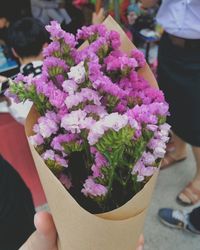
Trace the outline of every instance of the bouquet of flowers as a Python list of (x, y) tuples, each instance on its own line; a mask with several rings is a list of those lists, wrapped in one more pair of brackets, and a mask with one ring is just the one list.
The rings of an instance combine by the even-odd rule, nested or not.
[[(169, 128), (165, 121), (168, 114), (168, 106), (164, 99), (163, 93), (157, 88), (150, 86), (149, 82), (143, 78), (139, 72), (140, 68), (144, 68), (146, 64), (143, 54), (135, 48), (128, 54), (121, 49), (121, 43), (120, 34), (114, 30), (108, 30), (104, 24), (85, 27), (78, 31), (76, 37), (62, 30), (57, 22), (53, 21), (46, 28), (50, 33), (52, 42), (43, 50), (44, 60), (42, 74), (38, 77), (25, 77), (20, 74), (10, 85), (9, 94), (17, 100), (23, 102), (28, 99), (32, 101), (37, 112), (32, 110), (28, 119), (30, 124), (29, 142), (34, 146), (35, 151), (32, 146), (33, 156), (40, 158), (39, 163), (35, 159), (40, 177), (46, 175), (45, 180), (41, 178), (50, 205), (56, 201), (50, 198), (56, 189), (49, 187), (55, 180), (57, 184), (63, 183), (62, 191), (64, 196), (58, 201), (57, 205), (68, 196), (74, 198), (79, 205), (87, 211), (93, 214), (100, 214), (120, 208), (141, 191), (158, 169), (161, 159), (164, 157)], [(101, 249), (106, 250), (115, 249), (134, 249), (134, 244), (129, 246), (123, 245), (119, 246), (115, 245), (108, 247), (104, 245), (98, 247), (91, 244), (84, 248), (85, 241), (79, 248), (72, 243), (68, 249)], [(46, 178), (48, 174), (40, 173), (42, 164), (51, 171), (51, 180)], [(78, 41), (87, 41), (81, 48), (77, 49)], [(67, 211), (62, 211), (64, 217)], [(66, 209), (70, 209), (69, 202)], [(47, 194), (51, 188), (51, 194)], [(58, 233), (62, 234), (58, 227)], [(72, 216), (72, 211), (68, 214)]]

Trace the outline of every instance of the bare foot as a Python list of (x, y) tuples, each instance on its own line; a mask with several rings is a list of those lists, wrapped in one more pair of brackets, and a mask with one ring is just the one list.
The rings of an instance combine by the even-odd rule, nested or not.
[(178, 195), (177, 200), (177, 201), (183, 205), (187, 206), (188, 205), (193, 205), (199, 202), (200, 200), (200, 177), (195, 177), (192, 182), (189, 183), (182, 192)]

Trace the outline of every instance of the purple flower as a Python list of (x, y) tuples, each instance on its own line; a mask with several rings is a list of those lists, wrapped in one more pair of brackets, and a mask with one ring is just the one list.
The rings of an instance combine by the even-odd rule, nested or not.
[(13, 93), (11, 89), (12, 88), (8, 88), (5, 92), (4, 95), (9, 98), (11, 99), (16, 103), (20, 103), (21, 101), (18, 96), (18, 95)]
[(58, 89), (56, 90), (55, 90), (50, 93), (49, 100), (52, 105), (59, 109), (60, 109), (65, 105), (66, 93), (62, 92), (62, 91)]
[(42, 154), (42, 158), (45, 160), (50, 160), (54, 161), (55, 159), (55, 154), (53, 150), (46, 150), (45, 153)]
[(100, 98), (97, 91), (87, 88), (82, 88), (81, 92), (77, 92), (76, 94), (68, 96), (65, 101), (65, 103), (68, 109), (70, 109), (74, 106), (76, 106), (80, 103), (85, 103), (83, 102), (89, 101), (93, 103), (95, 105), (101, 105)]
[(146, 177), (152, 176), (155, 172), (157, 168), (155, 167), (149, 166), (145, 166), (145, 165), (141, 159), (140, 159), (133, 168), (132, 173), (132, 175), (137, 175), (137, 180), (138, 182), (142, 182), (145, 178)]
[(35, 134), (35, 135), (29, 137), (29, 140), (31, 144), (35, 147), (43, 144), (44, 142), (44, 141), (43, 137), (39, 134)]
[(65, 61), (59, 58), (58, 58), (51, 56), (52, 57), (48, 57), (44, 60), (43, 65), (43, 74), (46, 74), (47, 76), (54, 77), (60, 74), (62, 74), (68, 70), (68, 66), (66, 65)]
[(68, 165), (68, 164), (66, 160), (57, 154), (56, 155), (54, 151), (50, 149), (51, 150), (47, 150), (41, 155), (44, 160), (50, 160), (55, 162), (59, 165), (63, 167), (66, 167), (67, 169)]
[(77, 90), (78, 86), (74, 80), (65, 80), (62, 85), (64, 91), (70, 95), (76, 94), (75, 93)]
[(142, 160), (146, 167), (148, 165), (153, 165), (155, 162), (157, 158), (151, 153), (149, 152), (144, 152), (142, 156)]
[(52, 119), (45, 116), (45, 117), (43, 116), (38, 119), (38, 123), (35, 127), (34, 125), (34, 130), (35, 132), (40, 134), (43, 138), (48, 138), (53, 134), (55, 134), (58, 130), (59, 129), (58, 125), (55, 121), (55, 120)]
[(108, 191), (106, 187), (100, 184), (95, 183), (94, 179), (91, 177), (89, 177), (85, 182), (83, 186), (83, 189), (81, 191), (87, 198), (87, 196), (92, 197), (97, 197), (106, 196), (106, 195)]
[(66, 45), (68, 45), (70, 50), (73, 50), (77, 44), (76, 40), (74, 35), (70, 33), (64, 32), (63, 34), (63, 38)]
[(55, 154), (55, 161), (61, 166), (67, 168), (68, 167), (68, 163), (64, 158), (57, 154)]
[(76, 141), (78, 138), (79, 137), (75, 134), (62, 134), (60, 135), (59, 135), (55, 137), (54, 138), (51, 143), (52, 148), (56, 150), (63, 151), (64, 149), (62, 145), (64, 143), (68, 143), (74, 141)]
[(99, 116), (101, 118), (102, 118), (108, 114), (104, 106), (88, 105), (86, 107), (85, 105), (84, 111), (88, 114), (95, 114)]
[(57, 54), (60, 55), (60, 43), (58, 41), (54, 41), (50, 43), (47, 47), (43, 49), (43, 56), (46, 57), (52, 56), (56, 56)]
[(131, 52), (131, 56), (137, 60), (139, 68), (140, 67), (144, 67), (146, 63), (146, 61), (144, 55), (140, 50), (136, 49), (135, 49)]
[(96, 178), (101, 177), (99, 178), (104, 178), (104, 176), (101, 171), (101, 168), (104, 167), (108, 165), (108, 163), (106, 159), (100, 152), (96, 151), (93, 150), (93, 152), (95, 155), (95, 164), (93, 164), (91, 170), (92, 168), (93, 173), (93, 177)]
[(62, 173), (61, 173), (58, 178), (59, 178), (60, 182), (64, 185), (65, 188), (69, 190), (72, 186), (72, 183), (70, 178), (66, 175)]
[(117, 50), (120, 46), (121, 45), (120, 36), (118, 32), (114, 31), (110, 31), (109, 36), (110, 42), (111, 40), (111, 45), (114, 50)]
[(49, 23), (51, 24), (46, 26), (46, 30), (50, 33), (51, 37), (52, 40), (58, 39), (56, 40), (62, 39), (64, 35), (64, 31), (62, 29), (60, 25), (57, 21), (52, 21)]
[(142, 123), (149, 124), (157, 124), (158, 119), (156, 115), (155, 114), (151, 112), (150, 106), (146, 105), (142, 105), (140, 106), (136, 105), (133, 109), (130, 110), (126, 113), (128, 117), (133, 118), (139, 122), (139, 123), (144, 124)]
[(102, 37), (106, 37), (107, 33), (106, 27), (102, 24), (95, 24), (97, 25), (92, 25), (88, 27), (84, 26), (80, 29), (78, 30), (77, 35), (77, 40), (82, 39), (80, 40), (84, 39), (83, 40), (89, 39), (93, 36), (95, 35), (98, 36)]
[(103, 61), (105, 62), (107, 71), (115, 71), (120, 70), (122, 71), (126, 69), (135, 69), (138, 65), (137, 61), (133, 58), (130, 58), (125, 54), (116, 57), (114, 53), (112, 53)]

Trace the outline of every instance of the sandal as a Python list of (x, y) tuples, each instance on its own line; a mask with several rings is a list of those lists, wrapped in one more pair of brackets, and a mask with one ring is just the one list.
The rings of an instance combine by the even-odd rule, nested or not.
[(179, 159), (175, 158), (171, 153), (166, 153), (164, 158), (163, 159), (161, 163), (160, 169), (162, 170), (167, 168), (179, 162), (184, 161), (187, 157), (185, 156)]
[[(185, 188), (185, 189), (180, 192), (176, 199), (176, 200), (180, 205), (185, 206), (189, 206), (194, 205), (200, 201), (200, 190), (199, 190), (190, 182)], [(191, 201), (189, 202), (183, 201), (180, 197), (181, 194), (185, 194), (183, 195), (185, 196)]]

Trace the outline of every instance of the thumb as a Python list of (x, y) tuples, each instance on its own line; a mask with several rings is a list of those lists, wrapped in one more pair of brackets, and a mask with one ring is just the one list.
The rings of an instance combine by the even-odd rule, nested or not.
[(20, 249), (21, 250), (58, 250), (57, 245), (57, 237), (55, 225), (54, 225), (52, 217), (49, 213), (45, 212), (40, 212), (35, 215), (34, 222), (36, 227), (36, 231), (34, 232)]

